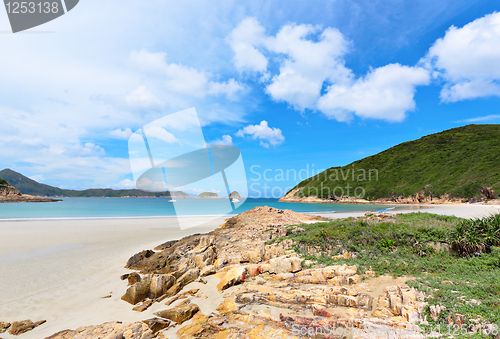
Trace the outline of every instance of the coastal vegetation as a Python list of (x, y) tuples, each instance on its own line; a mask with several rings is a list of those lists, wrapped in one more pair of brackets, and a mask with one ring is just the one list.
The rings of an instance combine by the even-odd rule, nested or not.
[[(478, 219), (463, 219), (452, 216), (444, 216), (426, 213), (412, 213), (394, 216), (386, 215), (344, 219), (312, 224), (304, 224), (288, 227), (290, 231), (287, 236), (275, 239), (268, 243), (276, 243), (293, 240), (295, 251), (308, 262), (327, 266), (340, 264), (357, 265), (359, 275), (368, 271), (380, 275), (384, 274), (411, 277), (407, 284), (427, 294), (429, 304), (426, 308), (430, 325), (442, 325), (445, 330), (448, 319), (456, 314), (463, 316), (463, 322), (468, 326), (477, 322), (495, 324), (500, 324), (500, 246), (500, 214)], [(432, 317), (430, 308), (435, 305), (445, 306), (446, 311)]]
[(495, 192), (500, 191), (500, 172), (498, 168), (498, 160), (500, 156), (500, 125), (469, 125), (426, 136), (417, 140), (402, 143), (378, 154), (365, 158), (342, 167), (333, 167), (301, 182), (289, 192), (296, 191), (294, 196), (303, 197), (314, 196), (325, 199), (343, 195), (336, 188), (342, 188), (345, 196), (347, 187), (351, 188), (350, 197), (357, 195), (367, 200), (386, 199), (394, 197), (408, 197), (418, 194), (434, 197), (448, 196), (452, 198), (477, 199), (490, 199), (498, 197)]

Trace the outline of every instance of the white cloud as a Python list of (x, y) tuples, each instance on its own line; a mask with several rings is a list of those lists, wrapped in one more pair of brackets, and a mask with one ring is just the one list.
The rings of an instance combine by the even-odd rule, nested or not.
[(229, 135), (223, 135), (221, 139), (216, 140), (209, 144), (216, 145), (232, 145), (233, 143), (232, 137)]
[(150, 191), (155, 192), (160, 192), (167, 191), (168, 187), (164, 181), (153, 181), (150, 179), (146, 177), (139, 179), (136, 186), (138, 189)]
[(163, 128), (158, 126), (149, 126), (147, 129), (147, 137), (149, 138), (153, 137), (163, 141), (167, 143), (179, 143), (180, 145), (180, 140), (176, 137), (170, 132), (169, 132)]
[(83, 145), (76, 145), (67, 149), (64, 152), (66, 155), (78, 157), (83, 157), (100, 156), (105, 155), (105, 150), (101, 147), (100, 146), (90, 142), (88, 142)]
[(143, 71), (153, 73), (162, 77), (163, 86), (168, 90), (179, 94), (202, 98), (208, 95), (224, 95), (231, 97), (243, 88), (235, 79), (230, 79), (226, 82), (221, 82), (211, 81), (212, 75), (201, 70), (180, 64), (172, 63), (167, 63), (167, 54), (163, 52), (152, 52), (142, 49), (143, 50), (131, 52), (129, 59), (130, 63)]
[(130, 128), (127, 128), (123, 129), (117, 129), (109, 132), (110, 134), (111, 135), (119, 139), (128, 139), (133, 133), (131, 129)]
[(413, 99), (416, 85), (428, 85), (430, 78), (428, 71), (422, 68), (409, 67), (396, 64), (390, 64), (371, 71), (366, 76), (346, 85), (335, 84), (329, 87), (326, 94), (319, 100), (318, 107), (323, 113), (340, 121), (346, 121), (352, 119), (352, 112), (363, 118), (375, 118), (390, 121), (402, 121), (406, 116), (406, 112), (414, 110), (416, 105)]
[[(348, 52), (350, 43), (337, 29), (328, 27), (323, 30), (320, 26), (288, 24), (282, 27), (275, 37), (265, 35), (264, 29), (254, 18), (247, 18), (238, 25), (229, 36), (228, 40), (234, 52), (234, 63), (239, 70), (245, 67), (262, 73), (260, 81), (265, 83), (270, 80), (266, 87), (266, 91), (274, 101), (286, 102), (297, 110), (302, 111), (306, 109), (319, 110), (327, 116), (342, 121), (351, 120), (354, 114), (362, 118), (382, 119), (390, 121), (402, 121), (408, 112), (415, 109), (414, 95), (416, 86), (428, 84), (430, 78), (427, 70), (421, 67), (411, 67), (392, 64), (372, 70), (363, 77), (357, 79), (349, 68), (345, 67), (344, 55)], [(251, 47), (268, 51), (280, 62), (279, 73), (272, 75), (266, 67), (253, 65), (246, 59), (241, 46), (247, 50)], [(322, 94), (322, 89), (327, 86), (326, 93)]]
[(489, 115), (485, 116), (467, 119), (459, 121), (457, 122), (462, 123), (464, 122), (467, 123), (483, 122), (488, 121), (498, 120), (500, 119), (500, 115)]
[[(287, 102), (297, 109), (302, 110), (314, 107), (321, 94), (321, 89), (326, 80), (331, 83), (342, 83), (348, 81), (352, 76), (351, 71), (344, 66), (344, 62), (340, 57), (347, 51), (348, 43), (337, 29), (327, 28), (321, 32), (320, 27), (309, 25), (285, 25), (274, 38), (269, 38), (266, 43), (267, 48), (274, 53), (285, 55), (285, 59), (282, 61), (279, 74), (274, 76), (266, 90), (274, 100)], [(317, 35), (317, 42), (310, 39), (312, 35)]]
[(148, 90), (146, 86), (142, 85), (128, 93), (125, 97), (125, 101), (129, 106), (136, 107), (147, 108), (151, 107), (160, 106), (164, 104), (160, 99), (155, 96), (152, 92)]
[(266, 57), (254, 46), (261, 46), (265, 40), (264, 33), (264, 29), (255, 18), (250, 17), (243, 20), (239, 24), (230, 34), (227, 39), (234, 52), (233, 62), (238, 70), (243, 71), (252, 71), (263, 72), (267, 69), (268, 61)]
[(422, 64), (426, 65), (431, 69), (435, 70), (434, 75), (444, 80), (445, 84), (441, 94), (441, 101), (446, 102), (454, 102), (462, 100), (491, 96), (500, 96), (500, 51), (500, 13), (493, 13), (475, 20), (461, 28), (453, 26), (447, 31), (444, 37), (437, 40), (430, 49), (426, 57), (421, 60)]
[(114, 185), (114, 188), (119, 189), (136, 189), (136, 182), (133, 180), (127, 179), (121, 180), (118, 184)]
[(277, 128), (270, 128), (267, 121), (263, 121), (258, 125), (249, 125), (238, 131), (235, 135), (239, 137), (243, 137), (246, 135), (250, 136), (253, 140), (260, 140), (260, 144), (265, 147), (268, 148), (270, 145), (275, 146), (282, 144), (285, 140), (281, 130)]

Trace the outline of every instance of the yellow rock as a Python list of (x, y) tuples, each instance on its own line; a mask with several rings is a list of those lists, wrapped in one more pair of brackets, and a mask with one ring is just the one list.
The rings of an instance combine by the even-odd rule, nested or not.
[(222, 291), (228, 288), (245, 281), (246, 275), (247, 275), (247, 271), (245, 267), (239, 266), (233, 268), (227, 272), (225, 276), (221, 279), (220, 283), (216, 286), (219, 291)]
[(267, 325), (260, 325), (247, 334), (248, 339), (273, 339), (300, 338), (292, 335), (291, 332), (278, 328), (270, 327)]
[(217, 311), (219, 311), (219, 313), (224, 315), (239, 309), (239, 307), (236, 303), (235, 301), (235, 297), (228, 297), (230, 298), (226, 298), (217, 308)]

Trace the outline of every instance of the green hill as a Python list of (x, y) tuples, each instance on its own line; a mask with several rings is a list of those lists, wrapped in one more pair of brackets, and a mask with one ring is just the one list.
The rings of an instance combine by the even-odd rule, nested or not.
[(27, 194), (37, 196), (68, 197), (164, 197), (189, 198), (189, 195), (181, 191), (171, 192), (152, 192), (135, 189), (126, 189), (122, 190), (106, 189), (69, 190), (55, 187), (39, 183), (19, 173), (9, 169), (5, 169), (0, 172), (0, 185), (5, 181), (19, 190), (23, 194)]
[(365, 193), (363, 198), (370, 200), (412, 196), (420, 192), (426, 196), (439, 197), (447, 195), (451, 198), (494, 198), (500, 190), (500, 125), (468, 125), (423, 137), (417, 140), (403, 143), (375, 155), (365, 158), (343, 167), (333, 167), (300, 183), (285, 196), (303, 197), (314, 196), (325, 199), (341, 196), (342, 188), (345, 196), (349, 184), (351, 197), (359, 196), (361, 199), (362, 189), (353, 192), (355, 187), (362, 187)]
[(234, 192), (231, 192), (229, 196), (228, 197), (228, 198), (233, 199), (242, 199), (242, 198), (238, 192), (236, 191), (232, 191)]
[(37, 196), (63, 196), (63, 191), (59, 188), (54, 187), (47, 185), (41, 184), (19, 173), (9, 169), (5, 169), (0, 172), (0, 177), (7, 181), (9, 184), (15, 187), (23, 194), (27, 194)]

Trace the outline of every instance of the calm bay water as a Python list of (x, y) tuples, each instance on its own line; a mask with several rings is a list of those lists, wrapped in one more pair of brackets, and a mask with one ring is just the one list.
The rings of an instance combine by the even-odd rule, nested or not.
[[(174, 205), (165, 198), (62, 198), (63, 202), (43, 203), (0, 203), (0, 219), (45, 219), (76, 218), (118, 218), (176, 216)], [(258, 206), (268, 206), (283, 209), (288, 209), (298, 212), (340, 212), (376, 210), (388, 206), (366, 205), (331, 204), (287, 203), (280, 202), (276, 199), (248, 199), (239, 207), (228, 214), (238, 214)], [(223, 206), (228, 203), (226, 199), (178, 199), (176, 203), (178, 210), (182, 210), (184, 215), (222, 215)]]

